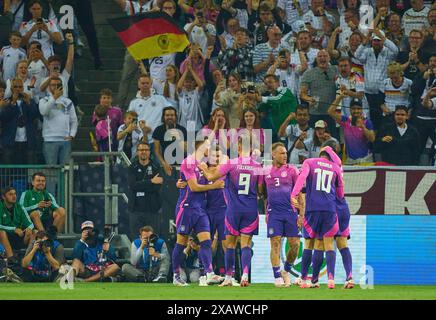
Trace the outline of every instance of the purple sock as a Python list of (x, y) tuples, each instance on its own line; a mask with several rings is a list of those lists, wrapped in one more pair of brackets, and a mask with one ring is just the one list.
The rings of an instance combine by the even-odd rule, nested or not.
[(185, 256), (185, 255), (183, 252), (186, 247), (176, 243), (176, 244), (173, 250), (172, 255), (173, 273), (177, 275), (181, 274), (180, 273), (180, 268), (182, 263)]
[(213, 272), (212, 261), (211, 244), (211, 240), (205, 240), (200, 243), (199, 258), (203, 264), (204, 270), (206, 274), (209, 273)]
[(288, 272), (290, 272), (293, 265), (293, 264), (290, 263), (286, 261), (284, 265), (284, 270)]
[(279, 278), (281, 277), (280, 268), (281, 267), (272, 267), (273, 271), (274, 278)]
[(323, 261), (323, 255), (324, 251), (318, 250), (314, 250), (313, 256), (312, 259), (312, 266), (313, 270), (312, 277), (312, 283), (314, 283), (318, 282), (319, 275), (320, 271)]
[(336, 252), (332, 250), (330, 251), (326, 251), (326, 262), (327, 266), (328, 280), (334, 280), (335, 271), (336, 253)]
[(247, 247), (245, 247), (241, 249), (241, 262), (243, 274), (248, 274), (249, 272), (250, 267), (251, 263), (252, 253), (251, 248)]
[(301, 269), (301, 277), (304, 281), (305, 280), (307, 279), (308, 270), (310, 266), (312, 258), (312, 253), (313, 251), (308, 249), (304, 249), (303, 252), (302, 256)]
[(235, 265), (235, 249), (233, 248), (227, 248), (225, 252), (225, 265), (226, 275), (228, 276), (232, 276), (234, 275)]
[(352, 279), (352, 258), (351, 253), (348, 247), (347, 247), (339, 250), (342, 257), (342, 259), (346, 275), (346, 279), (347, 281), (351, 279)]

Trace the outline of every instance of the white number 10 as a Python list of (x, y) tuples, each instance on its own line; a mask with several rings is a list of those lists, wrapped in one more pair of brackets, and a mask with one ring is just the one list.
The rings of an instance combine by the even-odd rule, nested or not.
[(332, 192), (331, 191), (331, 184), (333, 176), (333, 172), (331, 171), (323, 170), (319, 168), (317, 168), (313, 171), (315, 172), (317, 177), (316, 184), (316, 190), (318, 191), (322, 191), (328, 193)]
[(247, 195), (248, 195), (249, 192), (250, 182), (251, 175), (250, 174), (242, 173), (239, 176), (239, 186), (244, 187), (244, 189), (240, 190), (238, 190), (238, 194)]

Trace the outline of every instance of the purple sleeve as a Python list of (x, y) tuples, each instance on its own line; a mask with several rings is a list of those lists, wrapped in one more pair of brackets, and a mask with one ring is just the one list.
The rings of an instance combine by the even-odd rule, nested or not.
[(291, 197), (296, 197), (300, 192), (303, 187), (307, 177), (309, 175), (310, 171), (310, 165), (308, 160), (305, 160), (301, 168), (300, 173), (298, 177), (292, 192)]
[(368, 130), (374, 130), (373, 124), (371, 120), (370, 119), (366, 119), (366, 121), (365, 125)]
[(183, 173), (186, 179), (186, 181), (193, 179), (197, 180), (196, 179), (196, 176), (194, 170), (195, 170), (194, 165), (187, 166), (186, 163), (186, 161), (184, 161), (181, 166), (180, 172)]

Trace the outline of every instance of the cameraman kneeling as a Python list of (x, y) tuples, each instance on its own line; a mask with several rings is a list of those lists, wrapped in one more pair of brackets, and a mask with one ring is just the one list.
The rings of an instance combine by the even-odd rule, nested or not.
[(56, 280), (60, 266), (65, 262), (64, 251), (64, 246), (52, 238), (55, 236), (44, 231), (40, 231), (36, 233), (36, 239), (30, 244), (22, 261), (22, 267), (24, 268), (23, 279), (27, 282), (51, 282)]
[(128, 281), (135, 282), (143, 282), (166, 283), (170, 264), (168, 250), (164, 240), (155, 235), (151, 226), (145, 226), (139, 230), (141, 236), (132, 242), (131, 251), (131, 264), (124, 264), (122, 268), (123, 274)]
[(90, 282), (97, 281), (101, 279), (110, 278), (118, 273), (120, 269), (118, 265), (115, 263), (116, 255), (113, 247), (94, 229), (94, 225), (92, 221), (86, 221), (81, 224), (82, 235), (81, 239), (75, 245), (73, 253), (73, 257), (72, 270), (74, 277), (84, 278), (84, 282)]

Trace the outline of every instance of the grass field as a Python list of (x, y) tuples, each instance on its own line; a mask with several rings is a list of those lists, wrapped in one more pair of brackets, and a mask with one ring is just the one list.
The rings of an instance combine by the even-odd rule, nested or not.
[(253, 284), (246, 288), (199, 287), (195, 285), (187, 287), (175, 287), (171, 284), (112, 283), (74, 283), (74, 290), (62, 290), (56, 283), (42, 284), (24, 284), (2, 283), (0, 287), (0, 300), (32, 299), (65, 300), (83, 299), (87, 300), (94, 299), (117, 299), (121, 300), (128, 299), (185, 300), (252, 300), (256, 299), (277, 300), (309, 300), (344, 299), (363, 300), (372, 299), (376, 300), (389, 299), (429, 299), (436, 300), (436, 286), (395, 286), (377, 285), (371, 290), (363, 290), (358, 286), (351, 290), (344, 290), (339, 284), (335, 290), (328, 290), (325, 285), (318, 289), (301, 289), (295, 286), (288, 288), (276, 288), (271, 284)]

